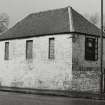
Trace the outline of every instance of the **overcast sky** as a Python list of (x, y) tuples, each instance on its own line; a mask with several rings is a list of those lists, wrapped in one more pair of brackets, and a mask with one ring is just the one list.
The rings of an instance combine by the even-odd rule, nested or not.
[[(31, 13), (35, 13), (36, 12), (50, 9), (59, 8), (65, 7), (69, 5), (80, 13), (83, 14), (90, 14), (99, 13), (100, 16), (100, 2), (101, 0), (0, 0), (0, 13), (3, 13), (4, 12), (8, 14), (10, 18), (10, 27), (14, 25), (15, 23), (16, 25), (16, 22), (20, 20), (26, 16)], [(104, 5), (104, 9), (105, 11), (105, 7)], [(104, 2), (105, 0), (103, 0)]]

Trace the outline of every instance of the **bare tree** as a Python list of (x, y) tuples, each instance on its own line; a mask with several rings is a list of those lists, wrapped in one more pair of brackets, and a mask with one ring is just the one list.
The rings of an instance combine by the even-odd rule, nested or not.
[(1, 13), (0, 16), (0, 33), (1, 33), (7, 30), (8, 29), (9, 21), (9, 16), (5, 13)]
[(92, 23), (99, 27), (100, 22), (99, 24), (99, 22), (100, 18), (98, 13), (94, 13), (96, 14), (88, 15), (90, 14), (85, 14), (85, 17)]
[(99, 15), (97, 13), (95, 14), (91, 16), (90, 15), (90, 20), (93, 24), (98, 25), (99, 23)]
[[(92, 15), (85, 14), (85, 16), (90, 22), (94, 24), (100, 28), (101, 18), (100, 20), (100, 15), (97, 13), (96, 13)], [(105, 13), (104, 16), (104, 24), (103, 22), (104, 28), (104, 33), (105, 31)]]

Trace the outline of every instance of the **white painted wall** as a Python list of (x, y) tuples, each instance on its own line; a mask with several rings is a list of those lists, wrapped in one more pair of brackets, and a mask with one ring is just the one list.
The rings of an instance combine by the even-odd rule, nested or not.
[[(64, 35), (56, 35), (50, 36), (36, 37), (24, 39), (8, 40), (10, 44), (10, 60), (6, 61), (4, 59), (4, 48), (5, 44), (3, 44), (7, 41), (0, 41), (0, 81), (2, 86), (19, 87), (29, 88), (46, 89), (58, 89), (63, 90), (71, 88), (72, 72), (72, 39), (68, 37), (72, 36), (70, 35), (66, 35), (66, 34)], [(26, 61), (26, 56), (25, 52), (26, 48), (26, 40), (33, 40), (33, 59), (30, 61)], [(50, 37), (54, 37), (55, 39), (55, 60), (50, 60), (48, 59), (49, 39)]]

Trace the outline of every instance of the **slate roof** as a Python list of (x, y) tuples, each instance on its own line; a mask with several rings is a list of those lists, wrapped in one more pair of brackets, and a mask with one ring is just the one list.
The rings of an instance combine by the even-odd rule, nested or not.
[(0, 36), (0, 40), (16, 39), (17, 38), (29, 37), (43, 35), (47, 35), (57, 33), (59, 33), (57, 34), (61, 33), (76, 32), (81, 33), (94, 35), (98, 35), (100, 34), (100, 30), (94, 25), (87, 20), (81, 15), (74, 10), (75, 9), (70, 8), (71, 10), (71, 14), (70, 12), (72, 21), (74, 29), (75, 30), (70, 30), (70, 23), (69, 23), (71, 20), (69, 20), (69, 15), (68, 8), (70, 7), (65, 7), (67, 8), (64, 8), (52, 10), (42, 12), (31, 14), (19, 22), (14, 26), (7, 31), (1, 35)]
[(74, 32), (85, 33), (83, 34), (97, 35), (99, 36), (101, 34), (101, 30), (96, 26), (90, 22), (84, 17), (73, 9), (71, 7), (72, 20), (73, 22)]
[(10, 29), (5, 33), (1, 36), (0, 35), (0, 39), (18, 38), (30, 36), (44, 35), (45, 33), (46, 35), (49, 34), (56, 33), (69, 32), (70, 28), (69, 30), (69, 24), (68, 20), (69, 22), (68, 8), (61, 8), (63, 9), (59, 9), (47, 11), (33, 14), (31, 14), (19, 22), (13, 27)]

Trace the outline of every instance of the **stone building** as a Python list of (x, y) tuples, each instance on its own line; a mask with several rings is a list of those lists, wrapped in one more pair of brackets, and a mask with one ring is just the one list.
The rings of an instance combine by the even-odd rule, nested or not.
[[(11, 87), (25, 88), (36, 89), (41, 89), (58, 90), (81, 91), (95, 92), (99, 92), (100, 88), (100, 74), (99, 65), (100, 39), (99, 41), (100, 30), (96, 26), (91, 23), (80, 14), (70, 7), (64, 8), (37, 13), (31, 14), (19, 22), (14, 26), (0, 36), (0, 86)], [(105, 62), (105, 54), (104, 55), (104, 64)], [(105, 48), (104, 51), (105, 52)]]

